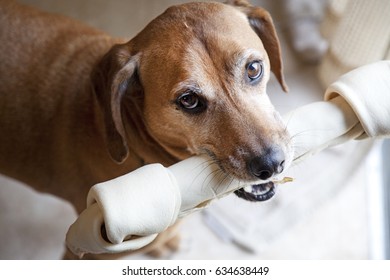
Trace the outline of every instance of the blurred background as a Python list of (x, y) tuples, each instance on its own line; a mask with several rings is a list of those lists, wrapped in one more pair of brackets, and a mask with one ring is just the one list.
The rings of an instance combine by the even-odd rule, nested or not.
[[(182, 226), (182, 242), (180, 251), (163, 257), (169, 259), (378, 259), (389, 258), (389, 230), (390, 196), (388, 188), (390, 184), (390, 143), (381, 141), (356, 141), (329, 149), (290, 169), (288, 176), (293, 177), (295, 182), (279, 186), (276, 197), (264, 203), (249, 203), (232, 195), (217, 202), (205, 211), (196, 213), (186, 218)], [(328, 85), (342, 74), (364, 64), (390, 58), (390, 1), (386, 0), (276, 0), (251, 0), (252, 4), (262, 6), (271, 11), (281, 42), (287, 83), (290, 89), (288, 94), (283, 93), (274, 78), (268, 85), (268, 93), (276, 107), (282, 114), (299, 106), (322, 99), (324, 91)], [(0, 177), (0, 259), (61, 259), (64, 252), (64, 238), (68, 227), (77, 217), (70, 204), (48, 195), (37, 193), (28, 187), (5, 177)], [(131, 38), (136, 34), (152, 19), (163, 12), (169, 6), (187, 1), (169, 0), (19, 0), (24, 3), (49, 11), (71, 16), (116, 36)], [(143, 255), (128, 256), (134, 259), (150, 258)]]

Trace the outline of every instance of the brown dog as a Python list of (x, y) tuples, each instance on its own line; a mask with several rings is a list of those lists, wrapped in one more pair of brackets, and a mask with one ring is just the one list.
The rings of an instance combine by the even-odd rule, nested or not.
[(234, 1), (229, 5), (218, 3), (193, 3), (171, 7), (129, 42), (123, 42), (68, 18), (41, 12), (10, 1), (1, 1), (0, 9), (0, 172), (24, 182), (38, 190), (50, 193), (68, 200), (80, 211), (84, 209), (87, 192), (92, 185), (127, 173), (147, 163), (159, 162), (167, 166), (195, 154), (207, 153), (216, 161), (225, 173), (242, 180), (269, 179), (283, 170), (291, 161), (292, 154), (290, 140), (285, 128), (266, 95), (266, 86), (271, 69), (285, 90), (279, 44), (270, 15), (263, 9), (250, 6), (246, 1)]

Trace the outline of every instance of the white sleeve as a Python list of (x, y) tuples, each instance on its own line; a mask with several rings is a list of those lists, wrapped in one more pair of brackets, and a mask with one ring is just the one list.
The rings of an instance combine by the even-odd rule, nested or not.
[(159, 164), (152, 164), (146, 165), (129, 173), (111, 180), (97, 184), (90, 189), (87, 199), (87, 207), (70, 227), (66, 236), (66, 243), (69, 249), (75, 254), (81, 256), (86, 253), (100, 254), (105, 253), (118, 253), (137, 250), (149, 244), (162, 232), (175, 223), (177, 219), (206, 207), (213, 201), (231, 193), (236, 189), (244, 187), (247, 183), (236, 180), (223, 180), (218, 176), (210, 176), (220, 169), (216, 163), (212, 163), (208, 157), (202, 156), (195, 156), (166, 168)]
[(390, 61), (382, 61), (360, 67), (342, 76), (334, 83), (329, 86), (325, 94), (325, 100), (330, 100), (338, 96), (342, 96), (351, 107), (358, 118), (365, 132), (366, 136), (371, 137), (390, 137)]
[(294, 163), (297, 163), (318, 152), (329, 147), (341, 144), (347, 141), (358, 139), (363, 139), (369, 137), (375, 138), (390, 137), (390, 61), (382, 61), (358, 68), (342, 76), (335, 82), (329, 86), (325, 93), (324, 97), (325, 101), (313, 103), (300, 107), (288, 113), (283, 116), (290, 134), (296, 143), (293, 145), (297, 147), (294, 153)]

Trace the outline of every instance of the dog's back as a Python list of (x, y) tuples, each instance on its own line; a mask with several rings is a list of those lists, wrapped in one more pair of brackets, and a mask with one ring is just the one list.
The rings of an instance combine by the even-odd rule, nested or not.
[[(68, 166), (78, 160), (70, 158), (76, 154), (75, 150), (89, 143), (82, 143), (78, 134), (92, 134), (84, 124), (89, 124), (92, 130), (94, 120), (93, 107), (90, 91), (90, 73), (97, 62), (113, 44), (113, 39), (104, 33), (62, 16), (49, 14), (11, 1), (2, 1), (0, 5), (0, 139), (0, 172), (9, 176), (17, 178), (33, 186), (44, 185), (49, 189), (52, 185), (61, 183), (61, 177), (70, 178), (69, 170), (78, 170), (77, 166)], [(44, 172), (48, 176), (41, 176)]]
[[(76, 63), (80, 71), (91, 69), (82, 69), (82, 67), (90, 67), (90, 61), (96, 59), (96, 55), (99, 55), (98, 49), (101, 49), (100, 54), (106, 52), (111, 43), (104, 46), (104, 42), (111, 39), (107, 35), (74, 20), (62, 16), (47, 13), (19, 4), (15, 2), (6, 0), (1, 2), (0, 9), (0, 52), (1, 60), (0, 71), (2, 79), (11, 86), (23, 84), (22, 85), (26, 86), (25, 79), (29, 77), (30, 81), (29, 87), (43, 87), (41, 73), (45, 73), (45, 79), (52, 81), (65, 72), (70, 69), (75, 70), (71, 64)], [(61, 71), (62, 73), (53, 73), (52, 70)], [(20, 76), (24, 77), (24, 81), (20, 81)], [(80, 58), (81, 54), (83, 57), (82, 61)]]

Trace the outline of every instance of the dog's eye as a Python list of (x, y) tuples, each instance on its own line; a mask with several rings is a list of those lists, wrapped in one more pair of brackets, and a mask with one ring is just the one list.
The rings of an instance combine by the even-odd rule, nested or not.
[(246, 68), (246, 72), (248, 77), (251, 82), (259, 79), (263, 74), (263, 63), (262, 65), (261, 61), (254, 61), (250, 63), (249, 63)]
[(190, 93), (185, 93), (179, 98), (180, 104), (183, 108), (188, 109), (193, 109), (197, 107), (199, 103), (199, 99), (196, 94)]
[(197, 113), (202, 111), (205, 107), (205, 105), (203, 101), (196, 93), (192, 92), (186, 92), (179, 97), (177, 101), (178, 105), (183, 109), (189, 112)]

